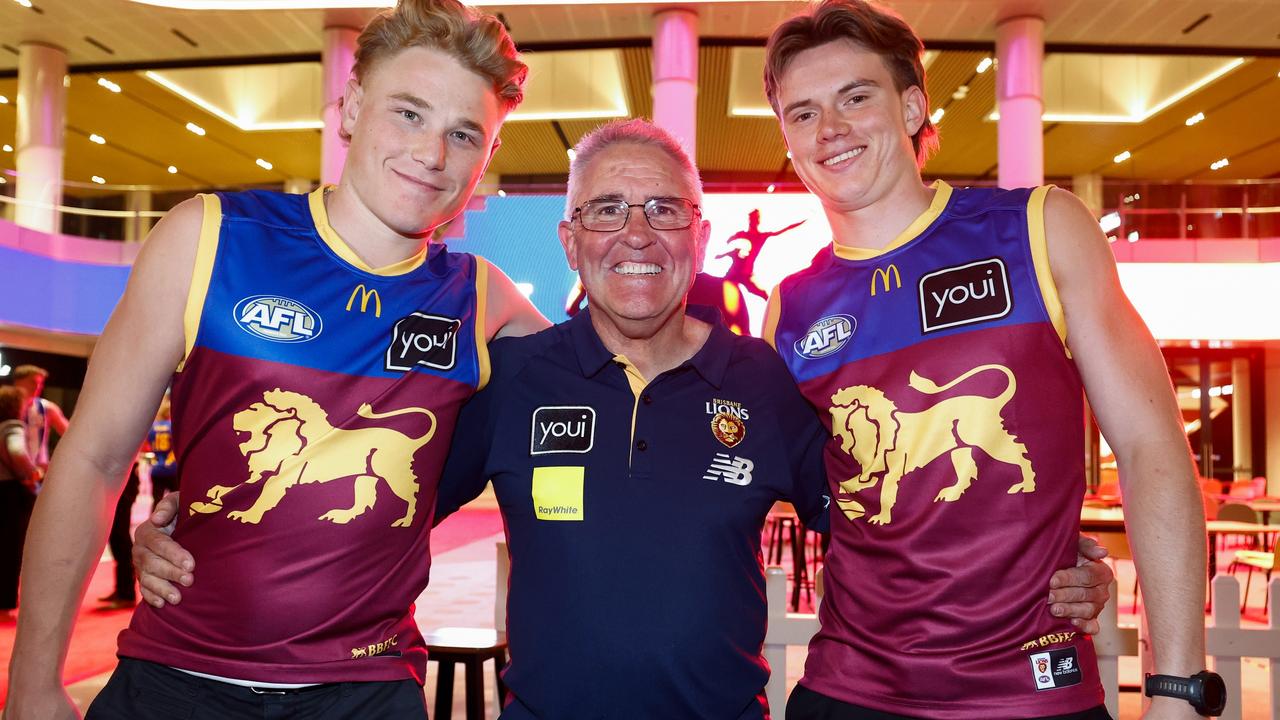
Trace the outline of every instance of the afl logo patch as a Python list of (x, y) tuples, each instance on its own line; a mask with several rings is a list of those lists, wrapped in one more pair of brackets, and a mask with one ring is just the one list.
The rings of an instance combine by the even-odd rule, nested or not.
[(745, 436), (745, 423), (737, 417), (727, 412), (719, 412), (712, 418), (711, 425), (712, 432), (716, 439), (728, 448), (732, 448), (741, 443)]
[(320, 335), (323, 325), (320, 315), (301, 303), (285, 297), (270, 295), (256, 295), (241, 300), (233, 310), (234, 321), (247, 333), (273, 342), (296, 343), (309, 341)]
[(805, 334), (794, 343), (794, 349), (797, 354), (807, 359), (818, 359), (835, 353), (845, 345), (855, 332), (858, 321), (852, 316), (840, 314), (827, 316), (813, 323)]

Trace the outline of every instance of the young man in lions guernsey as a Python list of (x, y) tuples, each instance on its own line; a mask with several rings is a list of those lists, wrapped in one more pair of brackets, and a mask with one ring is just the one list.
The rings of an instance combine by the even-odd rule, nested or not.
[[(919, 39), (901, 19), (860, 0), (828, 0), (781, 25), (769, 40), (764, 81), (798, 174), (824, 206), (835, 240), (807, 269), (784, 280), (771, 297), (764, 331), (830, 429), (826, 460), (833, 502), (820, 630), (811, 643), (804, 676), (790, 700), (787, 718), (859, 719), (914, 718), (1107, 718), (1093, 650), (1089, 639), (1046, 610), (1043, 589), (1053, 571), (1073, 564), (1083, 491), (1083, 392), (1117, 456), (1132, 544), (1149, 618), (1155, 673), (1185, 678), (1204, 669), (1205, 529), (1199, 494), (1171, 385), (1155, 342), (1122, 292), (1107, 242), (1089, 211), (1070, 193), (1056, 189), (955, 189), (942, 182), (923, 186), (919, 168), (937, 142), (930, 122)], [(1182, 699), (1157, 697), (1146, 718), (1197, 718), (1196, 708)]]
[(410, 607), (427, 582), (429, 532), (438, 480), (460, 406), (488, 380), (487, 339), (539, 330), (548, 324), (501, 273), (478, 258), (428, 243), (432, 231), (461, 211), (497, 147), (505, 115), (521, 100), (526, 69), (500, 22), (451, 0), (403, 0), (371, 21), (359, 39), (355, 68), (342, 102), (340, 123), (351, 144), (340, 183), (304, 196), (254, 191), (207, 195), (180, 204), (155, 227), (91, 361), (76, 419), (56, 455), (32, 524), (6, 718), (75, 718), (77, 713), (61, 686), (61, 670), (77, 608), (102, 547), (113, 504), (166, 386), (172, 382), (173, 433), (183, 500), (176, 536), (200, 560), (202, 582), (186, 589), (181, 606), (140, 608), (120, 638), (121, 663), (89, 712), (89, 717), (124, 718), (218, 717), (425, 718), (422, 691), (426, 652)]

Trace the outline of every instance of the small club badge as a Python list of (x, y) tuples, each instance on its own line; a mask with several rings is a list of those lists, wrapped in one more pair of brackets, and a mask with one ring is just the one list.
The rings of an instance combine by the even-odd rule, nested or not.
[(716, 439), (728, 448), (732, 448), (740, 444), (745, 436), (745, 425), (742, 420), (727, 412), (719, 412), (714, 415), (711, 422), (711, 429)]

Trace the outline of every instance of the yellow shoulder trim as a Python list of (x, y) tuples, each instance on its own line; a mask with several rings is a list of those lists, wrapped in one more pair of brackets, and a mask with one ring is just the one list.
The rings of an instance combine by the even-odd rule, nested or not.
[(775, 334), (780, 317), (781, 291), (781, 285), (778, 285), (769, 296), (766, 307), (766, 313), (763, 322), (761, 336), (776, 352)]
[(177, 371), (181, 372), (194, 347), (197, 336), (217, 254), (222, 216), (220, 199), (216, 194), (201, 194), (203, 206), (203, 213), (195, 260), (184, 315), (184, 336), (185, 346), (183, 358), (178, 364)]
[(1053, 185), (1035, 187), (1030, 196), (1027, 207), (1028, 237), (1037, 280), (1042, 298), (1050, 319), (1069, 357), (1071, 352), (1067, 348), (1067, 330), (1064, 312), (1051, 271), (1048, 252), (1044, 218), (1044, 207), (1046, 198)]
[(478, 367), (478, 374), (477, 391), (483, 389), (489, 380), (491, 370), (489, 353), (487, 348), (488, 336), (487, 316), (488, 270), (489, 266), (488, 261), (477, 255), (474, 256), (476, 264), (475, 290), (476, 296), (476, 310), (474, 328)]
[(381, 268), (373, 268), (357, 255), (330, 225), (324, 201), (325, 193), (335, 187), (332, 185), (323, 185), (309, 194), (309, 205), (315, 229), (321, 238), (334, 253), (345, 262), (362, 271), (381, 276), (395, 276), (407, 273), (421, 266), (425, 260), (429, 243), (424, 243), (418, 252), (406, 259)]
[(833, 242), (833, 251), (837, 256), (852, 260), (864, 260), (882, 255), (904, 245), (917, 237), (929, 227), (945, 209), (952, 194), (952, 186), (941, 180), (937, 180), (931, 185), (935, 192), (929, 207), (891, 242), (883, 248), (876, 249), (846, 246)]

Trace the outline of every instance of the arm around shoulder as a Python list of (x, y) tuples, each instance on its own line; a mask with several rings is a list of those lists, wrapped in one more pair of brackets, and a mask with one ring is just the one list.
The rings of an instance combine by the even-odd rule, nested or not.
[(477, 263), (483, 265), (487, 280), (484, 284), (484, 323), (486, 338), (493, 339), (503, 337), (528, 335), (545, 329), (551, 324), (516, 287), (514, 283), (496, 266), (477, 256)]

